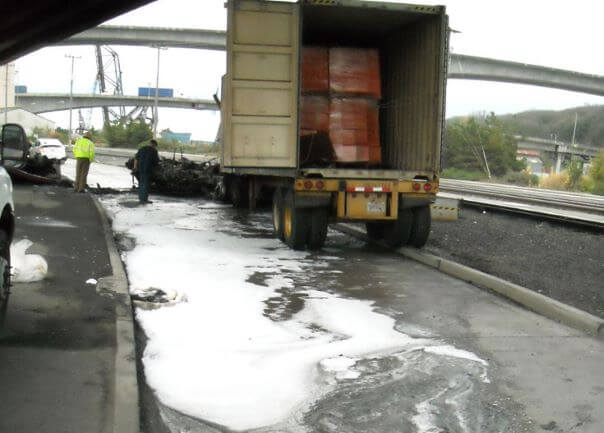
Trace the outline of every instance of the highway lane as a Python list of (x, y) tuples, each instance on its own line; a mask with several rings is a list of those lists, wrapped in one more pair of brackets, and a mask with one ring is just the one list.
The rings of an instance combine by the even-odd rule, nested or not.
[[(360, 375), (354, 379), (337, 380), (302, 412), (278, 424), (254, 430), (261, 432), (289, 431), (364, 432), (406, 431), (413, 432), (501, 432), (578, 431), (596, 433), (604, 430), (604, 382), (600, 367), (604, 361), (604, 343), (522, 309), (502, 299), (416, 263), (331, 231), (323, 253), (305, 255), (300, 261), (301, 269), (289, 269), (286, 275), (291, 282), (263, 300), (265, 306), (263, 316), (277, 323), (290, 321), (310, 306), (309, 290), (317, 290), (343, 299), (373, 302), (373, 311), (393, 320), (394, 329), (412, 339), (412, 344), (398, 350), (357, 358), (353, 368)], [(268, 254), (277, 260), (287, 250), (273, 237), (268, 213), (249, 213), (202, 203), (198, 213), (186, 212), (181, 216), (187, 219), (186, 229), (192, 236), (197, 229), (190, 219), (203, 221), (205, 229), (221, 235), (208, 247), (209, 255), (222, 249), (220, 242), (236, 241), (242, 251), (249, 243), (261, 242)], [(214, 422), (183, 415), (182, 411), (159, 403), (159, 408), (171, 431), (226, 431)], [(282, 271), (254, 271), (246, 281), (263, 288), (271, 279), (284, 277)], [(152, 207), (139, 210), (148, 221), (153, 212), (161, 212), (163, 203), (172, 210), (179, 203), (191, 203), (185, 200), (159, 199)], [(430, 347), (452, 346), (466, 355), (460, 357), (445, 355)], [(469, 359), (466, 353), (472, 353), (484, 363)], [(204, 340), (190, 342), (204, 347)], [(233, 250), (233, 261), (237, 262), (237, 251)], [(174, 227), (175, 236), (183, 228)]]

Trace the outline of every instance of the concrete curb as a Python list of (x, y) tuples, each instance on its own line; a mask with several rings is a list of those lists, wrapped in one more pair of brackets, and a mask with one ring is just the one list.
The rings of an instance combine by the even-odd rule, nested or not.
[(136, 364), (133, 311), (129, 294), (127, 277), (118, 251), (114, 241), (113, 234), (106, 212), (96, 197), (90, 195), (98, 211), (103, 229), (113, 275), (99, 280), (96, 290), (102, 290), (113, 294), (116, 299), (116, 345), (115, 368), (113, 433), (140, 433), (140, 418), (139, 397)]
[[(464, 265), (423, 252), (414, 248), (402, 247), (395, 252), (428, 266), (435, 268), (442, 272), (480, 287), (485, 287), (523, 306), (528, 309), (544, 316), (595, 336), (604, 337), (604, 320), (596, 316), (523, 287)], [(334, 227), (342, 232), (363, 240), (368, 240), (366, 233), (360, 229), (346, 225), (338, 224)]]

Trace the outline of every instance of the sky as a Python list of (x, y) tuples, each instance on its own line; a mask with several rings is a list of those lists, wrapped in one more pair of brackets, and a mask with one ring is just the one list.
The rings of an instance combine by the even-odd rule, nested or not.
[[(535, 64), (604, 76), (604, 56), (594, 55), (602, 38), (601, 18), (604, 14), (604, 3), (600, 0), (578, 0), (572, 3), (543, 0), (448, 0), (436, 2), (410, 0), (405, 3), (437, 3), (446, 5), (451, 27), (457, 32), (451, 35), (451, 52)], [(483, 111), (505, 114), (535, 109), (558, 110), (578, 106), (604, 104), (604, 97), (525, 85), (464, 80), (449, 80), (447, 90), (447, 117), (465, 115)], [(29, 92), (69, 92), (71, 61), (64, 56), (69, 54), (81, 57), (75, 61), (74, 93), (92, 93), (96, 71), (94, 48), (90, 46), (44, 48), (17, 60), (16, 84), (27, 85)], [(173, 88), (176, 96), (208, 98), (219, 88), (220, 78), (225, 70), (225, 52), (170, 48), (161, 51), (159, 87)], [(227, 27), (224, 0), (158, 0), (153, 3), (111, 20), (105, 24), (117, 25), (173, 27), (223, 30)], [(113, 46), (120, 56), (125, 94), (137, 94), (137, 87), (155, 86), (157, 50), (150, 47)], [(219, 119), (219, 113), (177, 109), (159, 108), (159, 130), (166, 128), (179, 132), (193, 132), (193, 139), (214, 140)], [(81, 110), (85, 120), (91, 119), (97, 128), (102, 125), (101, 109)], [(43, 114), (63, 128), (68, 126), (68, 112)], [(74, 112), (74, 129), (77, 124), (77, 112)]]

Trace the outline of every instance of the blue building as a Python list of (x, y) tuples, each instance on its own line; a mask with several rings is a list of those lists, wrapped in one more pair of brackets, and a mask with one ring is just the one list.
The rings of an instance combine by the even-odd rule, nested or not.
[(160, 134), (161, 138), (167, 141), (176, 141), (181, 143), (186, 144), (190, 143), (191, 139), (191, 133), (183, 133), (173, 132), (168, 129), (161, 131)]

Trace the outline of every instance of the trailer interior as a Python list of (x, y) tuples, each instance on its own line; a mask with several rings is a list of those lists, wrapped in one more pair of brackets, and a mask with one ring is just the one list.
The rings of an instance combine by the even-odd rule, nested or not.
[(310, 2), (301, 4), (302, 46), (335, 46), (357, 48), (375, 48), (379, 50), (381, 75), (382, 97), (379, 105), (380, 135), (382, 162), (380, 168), (414, 173), (413, 177), (422, 177), (431, 181), (439, 171), (444, 115), (446, 69), (447, 19), (442, 6), (429, 6), (351, 2), (335, 7), (317, 2)]

